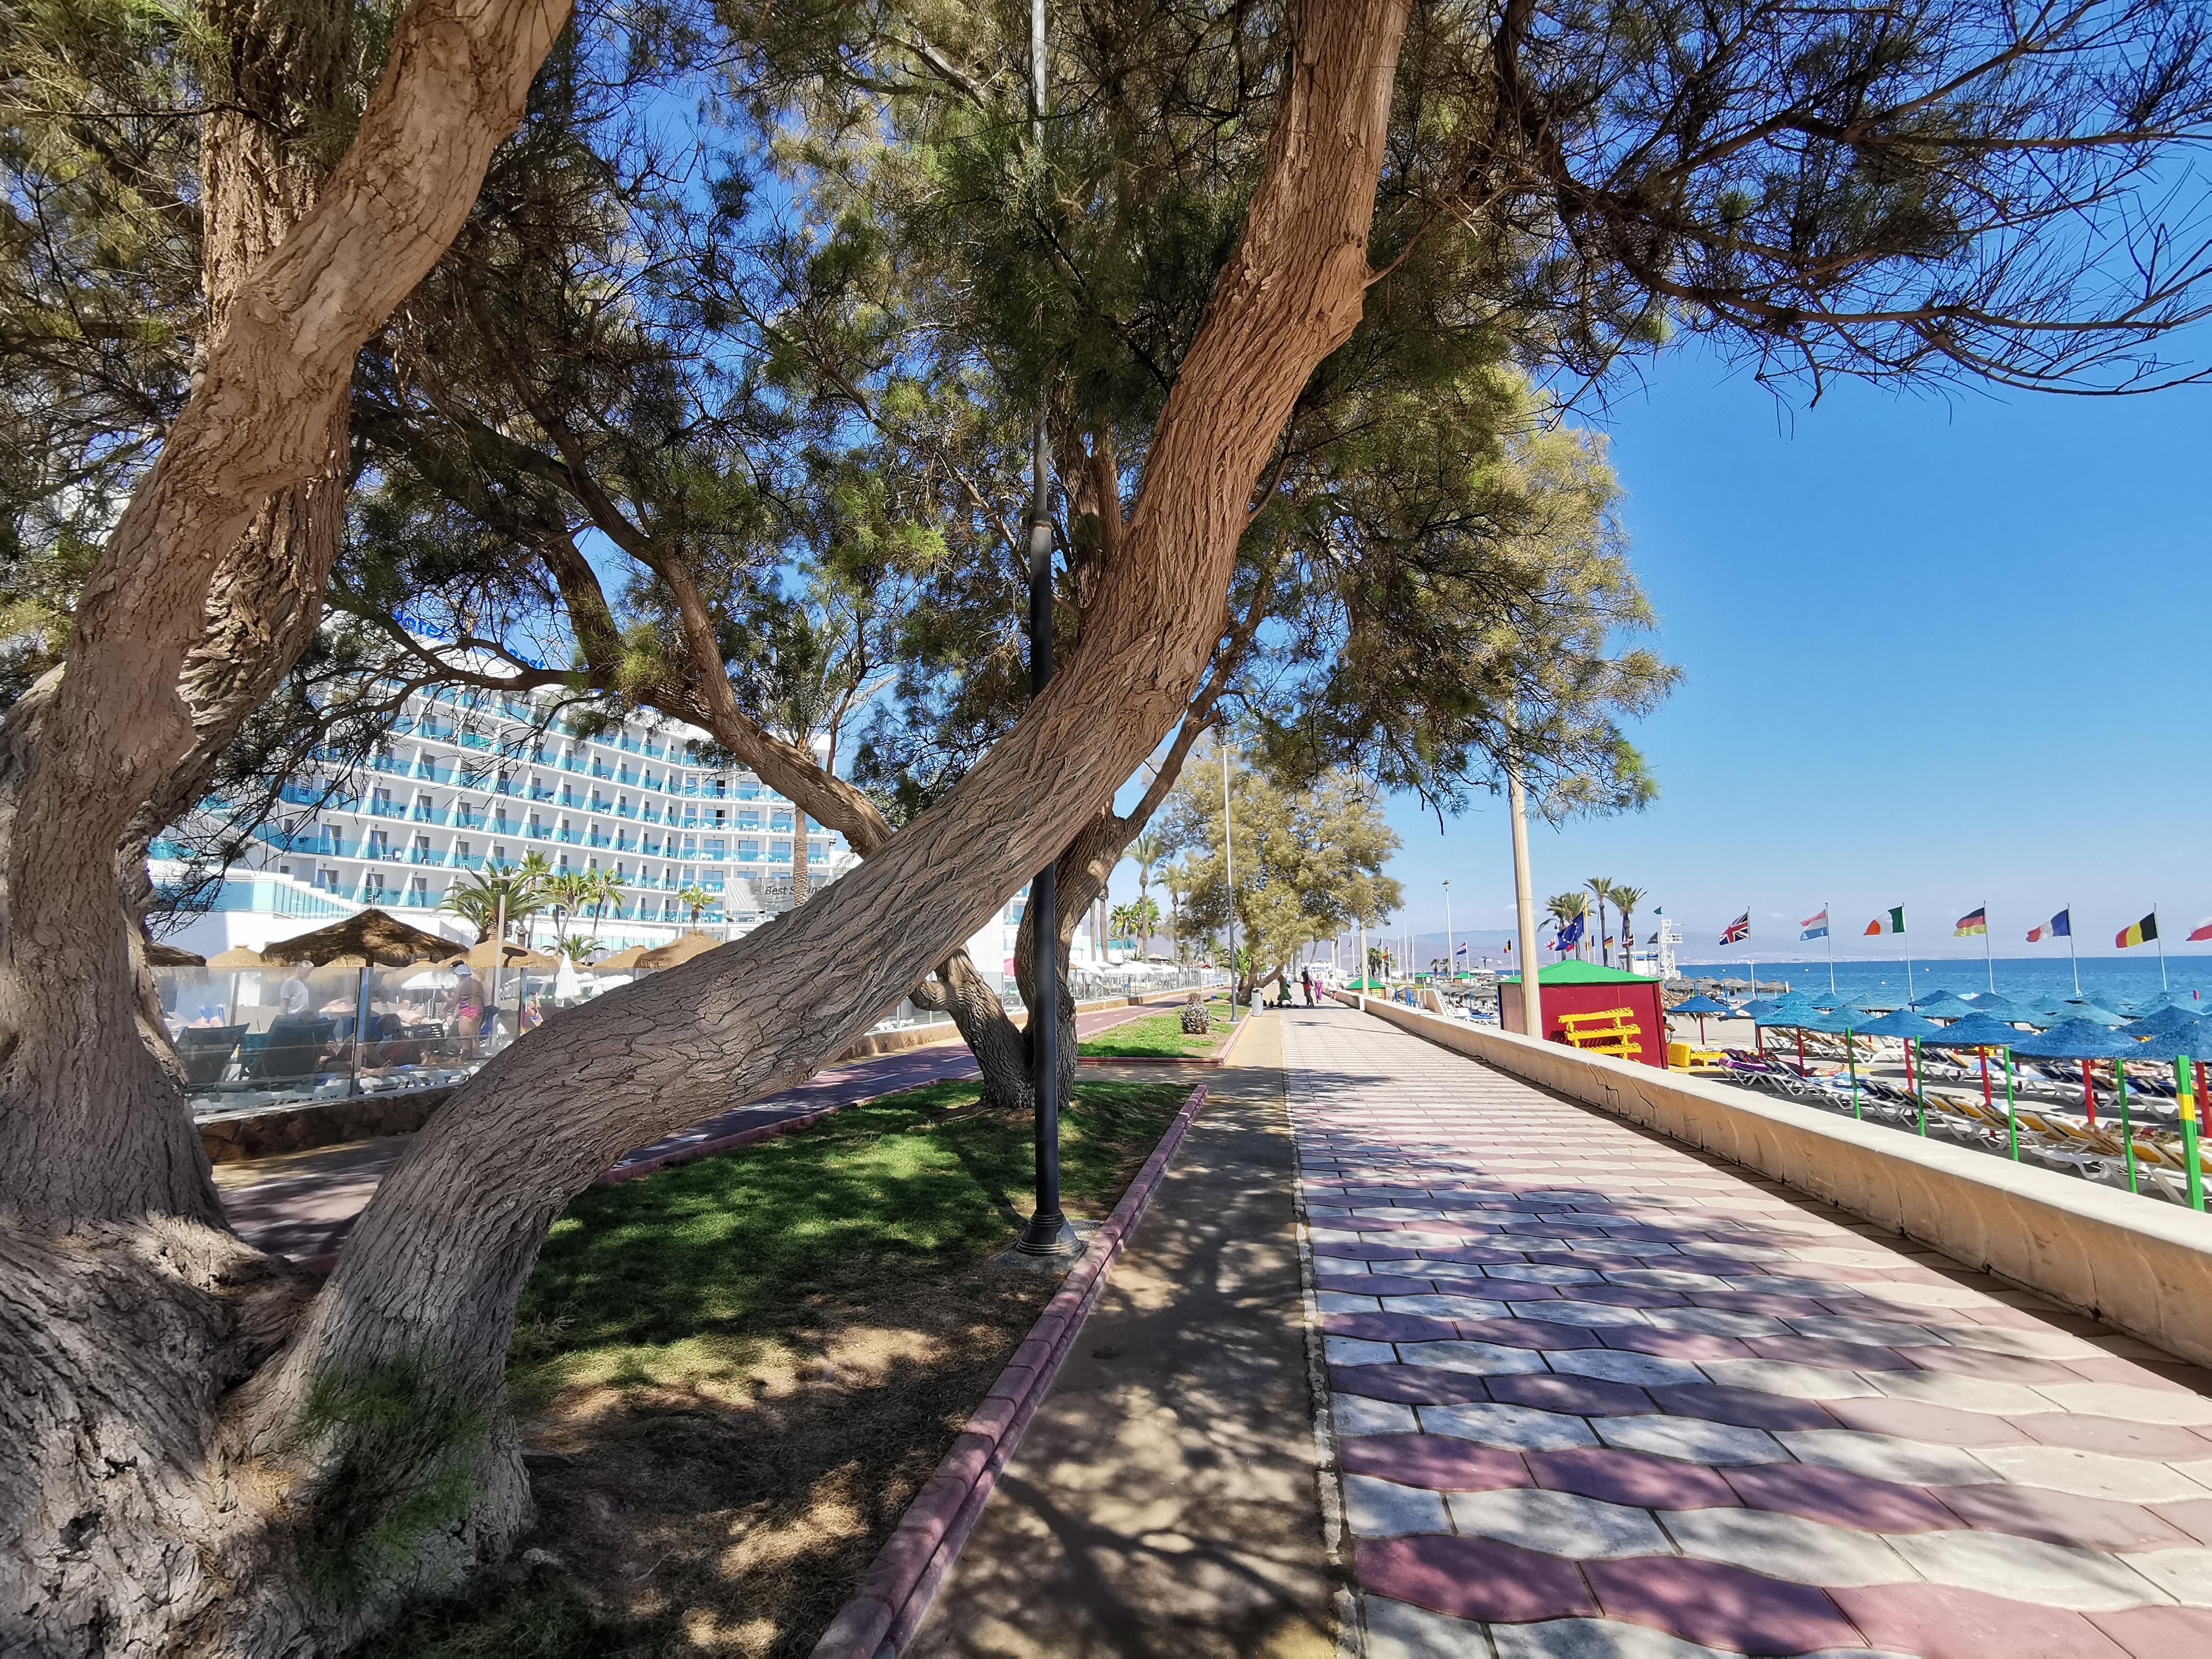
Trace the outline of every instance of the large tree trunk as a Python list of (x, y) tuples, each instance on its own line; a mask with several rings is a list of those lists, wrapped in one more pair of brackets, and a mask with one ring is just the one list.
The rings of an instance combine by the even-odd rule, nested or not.
[(480, 1427), (414, 1448), (333, 1427), (319, 1441), (324, 1468), (374, 1460), (388, 1492), (408, 1474), (427, 1491), (464, 1468), (477, 1496), (471, 1522), (495, 1538), (526, 1514), (525, 1487), (501, 1389), (515, 1302), (549, 1227), (568, 1200), (630, 1146), (804, 1077), (894, 1004), (1102, 808), (1180, 714), (1210, 653), (1249, 497), (1303, 381), (1358, 323), (1370, 274), (1366, 251), (1405, 0), (1316, 0), (1304, 10), (1262, 178), (1239, 243), (1162, 415), (1139, 503), (1071, 661), (1010, 734), (937, 806), (817, 898), (735, 943), (557, 1016), (492, 1061), (441, 1111), (375, 1194), (338, 1266), (281, 1364), (245, 1392), (240, 1417), (263, 1456), (286, 1468), (309, 1402), (375, 1380), (392, 1418)]
[[(138, 936), (118, 902), (118, 847), (166, 789), (191, 799), (195, 750), (307, 636), (296, 608), (319, 583), (312, 537), (292, 534), (313, 507), (271, 503), (329, 473), (355, 353), (449, 242), (567, 12), (560, 0), (416, 0), (395, 30), (387, 70), (319, 203), (270, 255), (222, 283), (230, 302), (191, 396), (81, 593), (64, 663), (0, 721), (0, 1650), (28, 1654), (307, 1651), (313, 1633), (356, 1628), (370, 1601), (319, 1602), (298, 1577), (299, 1542), (331, 1537), (327, 1516), (302, 1531), (285, 1506), (284, 1470), (245, 1468), (222, 1452), (221, 1416), (234, 1392), (295, 1325), (296, 1277), (225, 1233), (192, 1124), (155, 1055), (163, 1047), (137, 963)], [(247, 669), (221, 660), (241, 642), (269, 653)], [(210, 611), (236, 626), (205, 655)], [(264, 551), (228, 564), (250, 535)], [(250, 619), (229, 615), (240, 604), (271, 607)]]

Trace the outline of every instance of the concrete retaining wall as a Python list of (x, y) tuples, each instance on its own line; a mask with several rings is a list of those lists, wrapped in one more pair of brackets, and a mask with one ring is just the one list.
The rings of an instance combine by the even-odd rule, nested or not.
[(1600, 1056), (1383, 1001), (1340, 996), (1413, 1033), (1577, 1102), (1598, 1108), (1745, 1166), (2116, 1326), (2175, 1354), (2212, 1365), (2212, 1217), (2047, 1170), (1739, 1089)]

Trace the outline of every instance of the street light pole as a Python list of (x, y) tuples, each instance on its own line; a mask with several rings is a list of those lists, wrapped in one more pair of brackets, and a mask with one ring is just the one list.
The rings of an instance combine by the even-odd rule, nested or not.
[[(1079, 1251), (1080, 1243), (1062, 1212), (1060, 1196), (1057, 1042), (1059, 977), (1055, 860), (1048, 860), (1031, 882), (1033, 994), (1028, 1018), (1033, 1071), (1035, 1146), (1035, 1197), (1033, 1212), (1014, 1249), (1021, 1256), (1054, 1257)], [(1033, 700), (1043, 694), (1053, 673), (1054, 584), (1046, 418), (1042, 393), (1033, 437), (1031, 501), (1028, 525), (1029, 624)], [(1045, 106), (1045, 0), (1031, 0), (1031, 116), (1032, 144), (1042, 153)]]
[(1453, 985), (1456, 984), (1456, 957), (1449, 890), (1451, 884), (1448, 878), (1443, 883), (1447, 920), (1447, 983)]
[(1224, 839), (1227, 906), (1227, 933), (1229, 963), (1231, 978), (1231, 997), (1232, 1022), (1235, 1017), (1239, 984), (1236, 962), (1236, 889), (1233, 860), (1233, 829), (1231, 807), (1230, 758), (1225, 732), (1220, 733), (1224, 809)]
[(1509, 796), (1516, 893), (1516, 922), (1521, 969), (1523, 1033), (1541, 1038), (1543, 1032), (1537, 957), (1538, 943), (1527, 831), (1525, 787), (1517, 763), (1508, 769)]

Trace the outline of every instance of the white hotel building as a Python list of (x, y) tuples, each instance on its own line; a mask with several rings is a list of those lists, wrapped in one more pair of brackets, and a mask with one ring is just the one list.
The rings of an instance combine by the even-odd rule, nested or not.
[[(715, 898), (698, 925), (724, 938), (737, 938), (790, 905), (796, 809), (748, 770), (702, 762), (707, 734), (672, 720), (635, 715), (590, 738), (519, 696), (465, 688), (435, 688), (411, 696), (371, 761), (331, 788), (287, 784), (280, 812), (260, 828), (247, 857), (229, 870), (210, 908), (168, 936), (172, 943), (210, 957), (235, 945), (255, 950), (374, 906), (465, 944), (474, 929), (439, 906), (450, 884), (489, 865), (517, 865), (534, 851), (556, 870), (606, 870), (622, 878), (622, 896), (594, 923), (588, 913), (568, 924), (611, 948), (668, 943), (693, 925), (678, 892), (696, 885)], [(842, 839), (808, 819), (809, 888), (832, 881), (859, 861)], [(1010, 971), (1018, 898), (969, 943), (980, 968)], [(182, 875), (174, 844), (155, 842), (151, 871), (157, 887)], [(537, 931), (550, 939), (550, 917), (540, 915)]]

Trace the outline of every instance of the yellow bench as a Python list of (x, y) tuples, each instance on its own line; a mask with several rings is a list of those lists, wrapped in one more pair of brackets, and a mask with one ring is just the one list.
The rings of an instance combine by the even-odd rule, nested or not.
[[(1559, 1018), (1565, 1042), (1581, 1051), (1596, 1053), (1628, 1060), (1641, 1058), (1640, 1026), (1630, 1022), (1634, 1011), (1627, 1006), (1585, 1013), (1563, 1015)], [(1612, 1022), (1603, 1026), (1590, 1025), (1590, 1022)]]

